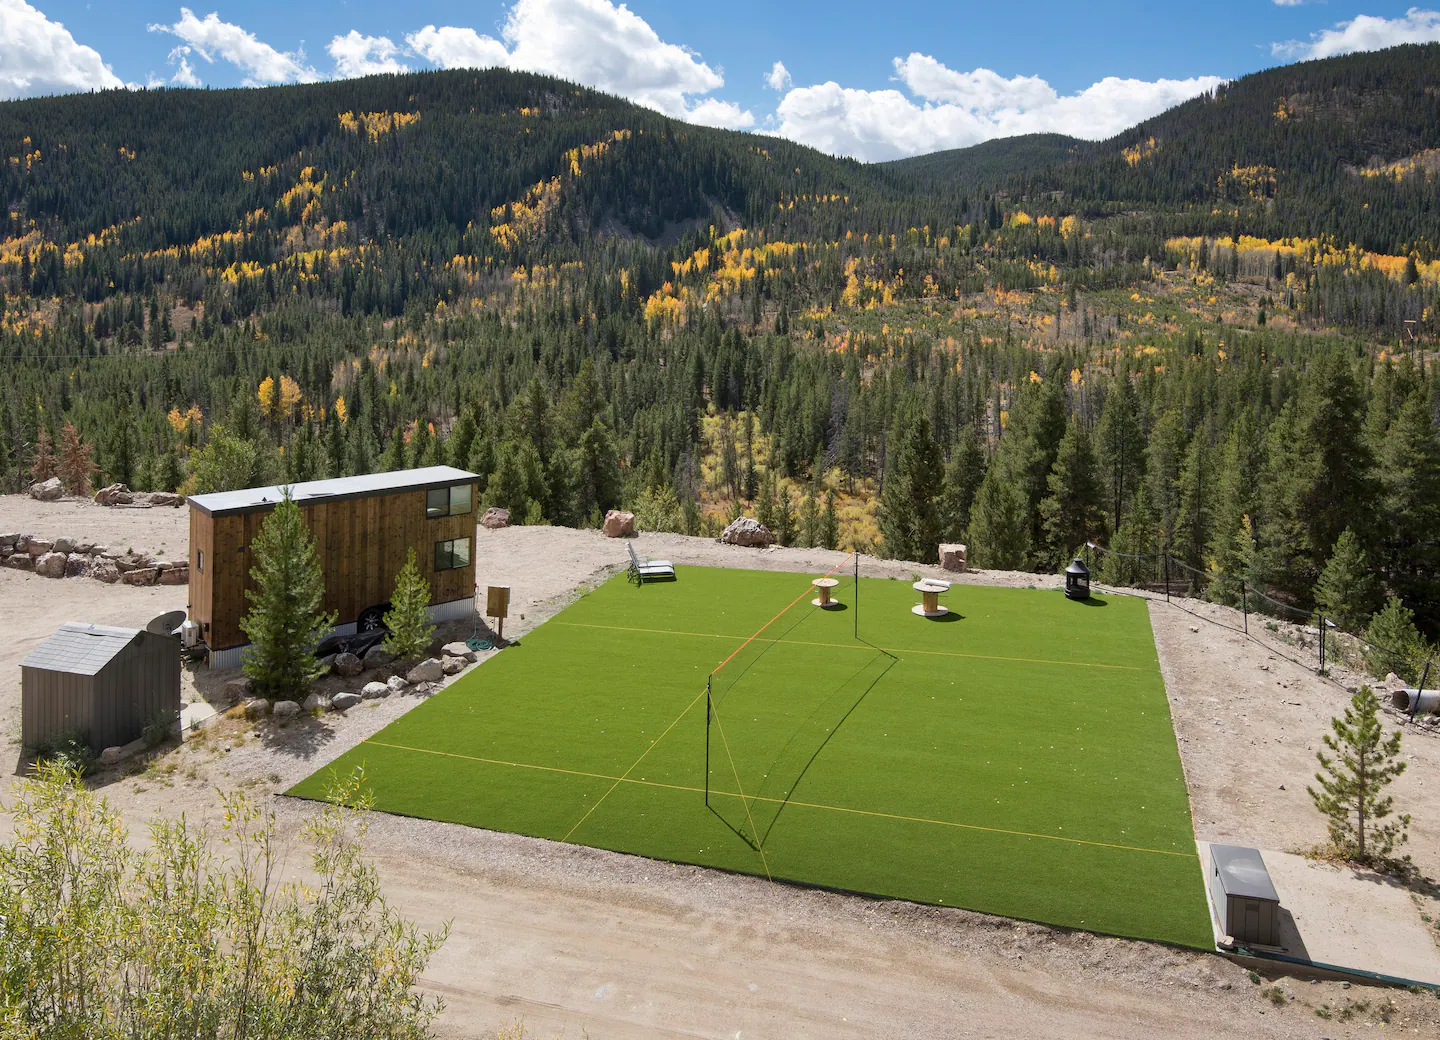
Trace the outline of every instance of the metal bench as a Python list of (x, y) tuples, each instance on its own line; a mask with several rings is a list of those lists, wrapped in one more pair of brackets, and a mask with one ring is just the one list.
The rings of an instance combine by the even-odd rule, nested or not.
[(636, 554), (633, 547), (627, 544), (630, 560), (627, 576), (628, 580), (640, 585), (649, 580), (677, 580), (673, 564), (669, 561), (647, 559), (642, 562)]

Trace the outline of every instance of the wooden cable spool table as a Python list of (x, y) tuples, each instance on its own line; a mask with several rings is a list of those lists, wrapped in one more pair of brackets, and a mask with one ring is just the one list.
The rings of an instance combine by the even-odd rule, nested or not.
[(912, 588), (922, 594), (922, 603), (916, 605), (911, 608), (912, 613), (921, 616), (931, 618), (940, 617), (948, 614), (948, 608), (939, 604), (939, 595), (949, 590), (949, 584), (931, 579), (925, 579), (913, 584)]
[(811, 601), (813, 605), (824, 608), (834, 608), (842, 605), (837, 601), (832, 599), (831, 590), (839, 585), (839, 581), (835, 578), (816, 578), (812, 582), (819, 596)]

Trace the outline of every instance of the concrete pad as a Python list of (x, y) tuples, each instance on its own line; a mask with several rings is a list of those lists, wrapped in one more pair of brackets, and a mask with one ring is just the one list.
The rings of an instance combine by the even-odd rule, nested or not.
[(216, 710), (203, 700), (184, 704), (182, 708), (180, 720), (180, 730), (182, 739), (189, 739), (190, 734), (197, 731), (207, 725), (217, 717)]
[[(1366, 972), (1440, 986), (1440, 934), (1420, 918), (1423, 911), (1435, 919), (1440, 911), (1437, 901), (1419, 896), (1389, 878), (1367, 871), (1321, 863), (1290, 853), (1261, 849), (1262, 858), (1281, 901), (1281, 949), (1285, 956), (1316, 964)], [(1209, 870), (1209, 844), (1197, 841), (1204, 869)]]

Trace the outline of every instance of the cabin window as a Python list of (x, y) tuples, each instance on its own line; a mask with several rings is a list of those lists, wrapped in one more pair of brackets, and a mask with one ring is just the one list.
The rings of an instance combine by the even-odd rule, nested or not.
[(203, 573), (204, 569), (204, 549), (197, 549), (197, 572)]
[(442, 517), (469, 514), (472, 509), (472, 485), (468, 483), (427, 490), (426, 513), (430, 519)]
[(468, 537), (435, 542), (435, 571), (441, 571), (469, 567), (471, 560), (471, 541)]

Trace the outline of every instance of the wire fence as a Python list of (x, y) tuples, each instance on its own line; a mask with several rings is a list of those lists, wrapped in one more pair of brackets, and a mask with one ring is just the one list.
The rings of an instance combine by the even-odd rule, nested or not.
[[(1127, 555), (1090, 542), (1084, 546), (1085, 561), (1094, 576), (1102, 574), (1099, 583), (1115, 588), (1139, 589), (1173, 603), (1175, 598), (1199, 599), (1241, 610), (1241, 633), (1269, 645), (1261, 633), (1281, 636), (1278, 621), (1297, 627), (1295, 646), (1316, 653), (1311, 661), (1292, 660), (1327, 676), (1330, 664), (1339, 664), (1356, 671), (1365, 670), (1378, 677), (1392, 672), (1423, 690), (1432, 672), (1433, 655), (1428, 648), (1423, 652), (1382, 646), (1364, 634), (1343, 629), (1320, 609), (1307, 610), (1273, 597), (1246, 579), (1195, 568), (1167, 552)], [(1416, 710), (1420, 699), (1412, 698)]]

